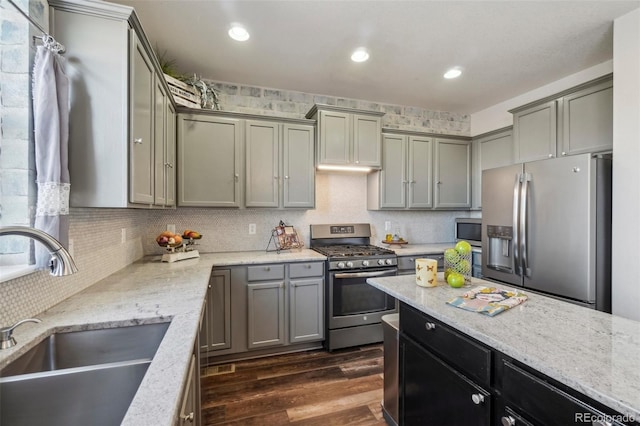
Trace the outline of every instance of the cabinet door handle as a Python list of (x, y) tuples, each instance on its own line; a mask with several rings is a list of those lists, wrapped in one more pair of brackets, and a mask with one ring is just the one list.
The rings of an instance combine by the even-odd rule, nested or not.
[(134, 141), (135, 144), (141, 144), (143, 143), (143, 139), (141, 138), (135, 138)]
[(548, 158), (553, 158), (554, 155), (550, 153), (549, 155), (548, 153)]
[(566, 152), (562, 152), (562, 156), (566, 156), (568, 154)]
[(287, 175), (285, 175), (284, 179), (289, 179), (289, 176)]
[(434, 323), (428, 322), (424, 324), (426, 325), (425, 326), (426, 330), (431, 331), (429, 330), (434, 330), (436, 328), (436, 324)]
[(516, 421), (513, 417), (509, 416), (503, 416), (501, 419), (501, 424), (504, 426), (514, 426), (516, 425)]
[(437, 182), (435, 183), (439, 185), (443, 183), (441, 181), (437, 181)]
[(239, 178), (239, 174), (237, 173), (235, 174), (234, 175), (235, 181), (238, 182)]
[(484, 395), (480, 394), (472, 394), (472, 400), (474, 404), (479, 405), (483, 404), (485, 399)]
[(194, 421), (194, 414), (192, 411), (190, 414), (185, 416), (181, 416), (183, 419), (184, 420), (190, 423), (193, 423)]

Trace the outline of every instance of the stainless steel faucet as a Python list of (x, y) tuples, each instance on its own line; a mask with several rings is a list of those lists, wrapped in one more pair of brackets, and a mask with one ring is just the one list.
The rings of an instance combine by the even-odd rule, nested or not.
[(20, 325), (24, 323), (29, 322), (40, 323), (42, 320), (35, 318), (28, 318), (30, 319), (25, 319), (18, 322), (12, 326), (0, 329), (0, 350), (7, 349), (16, 345), (16, 342), (12, 335), (14, 329)]
[(6, 227), (0, 227), (0, 236), (7, 235), (12, 235), (25, 236), (33, 239), (43, 244), (50, 251), (51, 257), (49, 265), (51, 275), (58, 276), (70, 275), (78, 271), (73, 259), (69, 253), (60, 242), (46, 232), (31, 227), (23, 226), (8, 226)]

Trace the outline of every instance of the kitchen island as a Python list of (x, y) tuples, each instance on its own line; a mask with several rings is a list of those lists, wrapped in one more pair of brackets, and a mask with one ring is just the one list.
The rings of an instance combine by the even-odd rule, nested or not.
[[(489, 347), (531, 368), (635, 421), (640, 421), (640, 323), (526, 291), (528, 300), (521, 305), (493, 317), (452, 307), (445, 302), (463, 294), (466, 289), (454, 289), (447, 285), (439, 273), (439, 286), (432, 288), (423, 288), (416, 285), (414, 275), (391, 277), (371, 278), (367, 280), (369, 284), (395, 297), (401, 302), (439, 321)], [(489, 281), (472, 278), (472, 287), (476, 285), (497, 286)], [(401, 309), (401, 331), (403, 318)]]
[(16, 329), (14, 336), (18, 343), (12, 348), (0, 351), (0, 370), (48, 336), (54, 333), (117, 327), (164, 322), (171, 322), (123, 420), (122, 425), (140, 425), (171, 426), (176, 424), (193, 349), (199, 333), (199, 327), (212, 268), (216, 266), (321, 260), (326, 258), (311, 250), (304, 249), (278, 253), (260, 251), (211, 254), (201, 254), (200, 258), (190, 259), (172, 263), (162, 263), (156, 255), (134, 263), (113, 274), (37, 316), (43, 322), (39, 324), (24, 324)]

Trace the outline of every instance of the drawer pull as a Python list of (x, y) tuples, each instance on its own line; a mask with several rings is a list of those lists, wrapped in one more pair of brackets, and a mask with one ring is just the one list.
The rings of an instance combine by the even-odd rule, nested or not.
[(479, 405), (483, 404), (485, 399), (484, 395), (480, 394), (472, 394), (472, 400), (474, 404)]
[(509, 416), (503, 416), (501, 419), (501, 424), (504, 426), (514, 426), (516, 425), (516, 421), (513, 417)]
[(426, 330), (431, 331), (429, 330), (434, 330), (436, 328), (436, 324), (434, 323), (428, 322), (424, 324), (426, 325), (425, 326)]
[(270, 271), (272, 269), (269, 267), (264, 267), (265, 272), (266, 271)]
[(304, 265), (306, 269), (311, 269), (312, 265), (310, 264), (306, 264)]
[(193, 423), (194, 421), (194, 417), (195, 417), (193, 412), (192, 412), (185, 416), (186, 415), (181, 416), (183, 420), (187, 421), (185, 422)]

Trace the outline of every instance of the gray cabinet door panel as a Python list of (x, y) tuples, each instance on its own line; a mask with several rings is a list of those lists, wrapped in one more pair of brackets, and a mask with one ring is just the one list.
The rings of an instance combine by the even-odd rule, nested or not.
[(562, 132), (562, 155), (570, 155), (609, 150), (613, 148), (613, 81), (608, 81), (562, 98), (563, 127)]
[(178, 122), (178, 133), (179, 189), (178, 194), (179, 206), (239, 207), (241, 202), (240, 183), (242, 179), (241, 172), (241, 129), (239, 120), (232, 119), (192, 115), (180, 116)]
[(485, 170), (509, 165), (513, 164), (513, 143), (512, 128), (475, 139), (472, 143), (473, 159), (472, 170), (473, 168), (472, 183), (472, 205), (475, 210), (481, 208), (482, 171)]
[(154, 139), (153, 119), (154, 105), (154, 70), (151, 60), (133, 30), (130, 31), (132, 43), (131, 49), (133, 57), (131, 62), (132, 98), (131, 96), (132, 119), (130, 139), (130, 161), (129, 198), (132, 203), (154, 204), (154, 196), (153, 163), (154, 157)]
[(212, 351), (231, 348), (231, 278), (229, 270), (214, 270), (210, 277), (207, 295), (205, 316), (200, 336), (201, 350), (206, 351)]
[(324, 311), (323, 294), (324, 282), (323, 278), (311, 278), (307, 279), (290, 280), (289, 305), (289, 314), (290, 328), (289, 339), (290, 343), (295, 343), (318, 340), (322, 340), (324, 336)]
[(155, 94), (154, 113), (154, 205), (165, 206), (167, 196), (166, 189), (166, 169), (165, 164), (167, 163), (166, 154), (166, 138), (167, 140), (165, 120), (166, 122), (167, 109), (166, 105), (168, 101), (167, 96), (164, 91), (162, 83), (159, 78), (155, 78), (154, 81)]
[(171, 102), (167, 102), (166, 137), (166, 159), (167, 163), (165, 166), (165, 181), (166, 195), (165, 206), (175, 206), (176, 202), (176, 120), (176, 112)]
[(436, 139), (435, 144), (436, 165), (435, 168), (436, 179), (435, 192), (435, 208), (469, 208), (471, 192), (470, 189), (470, 143), (466, 141), (440, 139)]
[(556, 129), (557, 117), (556, 119), (557, 110), (556, 101), (552, 100), (543, 104), (518, 112), (514, 114), (514, 161), (515, 163), (532, 161), (556, 157), (556, 146), (557, 140)]
[(353, 156), (354, 164), (361, 166), (365, 166), (380, 167), (381, 163), (381, 150), (380, 148), (381, 140), (380, 136), (381, 132), (381, 121), (380, 117), (376, 117), (354, 114), (353, 117)]
[(248, 298), (248, 348), (250, 349), (281, 345), (286, 344), (285, 327), (285, 285), (284, 281), (275, 281), (277, 282), (257, 283), (247, 284)]
[(279, 153), (280, 127), (277, 123), (247, 120), (245, 126), (245, 168), (246, 172), (245, 205), (249, 207), (278, 207), (279, 193)]
[(351, 114), (338, 112), (326, 111), (321, 111), (320, 114), (318, 124), (320, 126), (319, 133), (321, 139), (318, 145), (319, 149), (318, 156), (318, 160), (319, 164), (341, 164), (345, 165), (349, 164), (351, 155), (350, 150), (351, 128)]
[(283, 159), (282, 170), (283, 184), (283, 208), (313, 208), (315, 204), (315, 179), (314, 156), (314, 126), (284, 124), (283, 129)]
[(402, 209), (406, 207), (406, 178), (407, 174), (406, 165), (406, 137), (401, 135), (396, 135), (384, 134), (382, 147), (384, 160), (383, 169), (379, 172), (380, 186), (380, 208), (400, 208)]
[(433, 207), (432, 193), (433, 183), (433, 174), (432, 170), (433, 156), (433, 139), (426, 137), (410, 136), (408, 142), (409, 147), (408, 162), (408, 208), (429, 208)]

